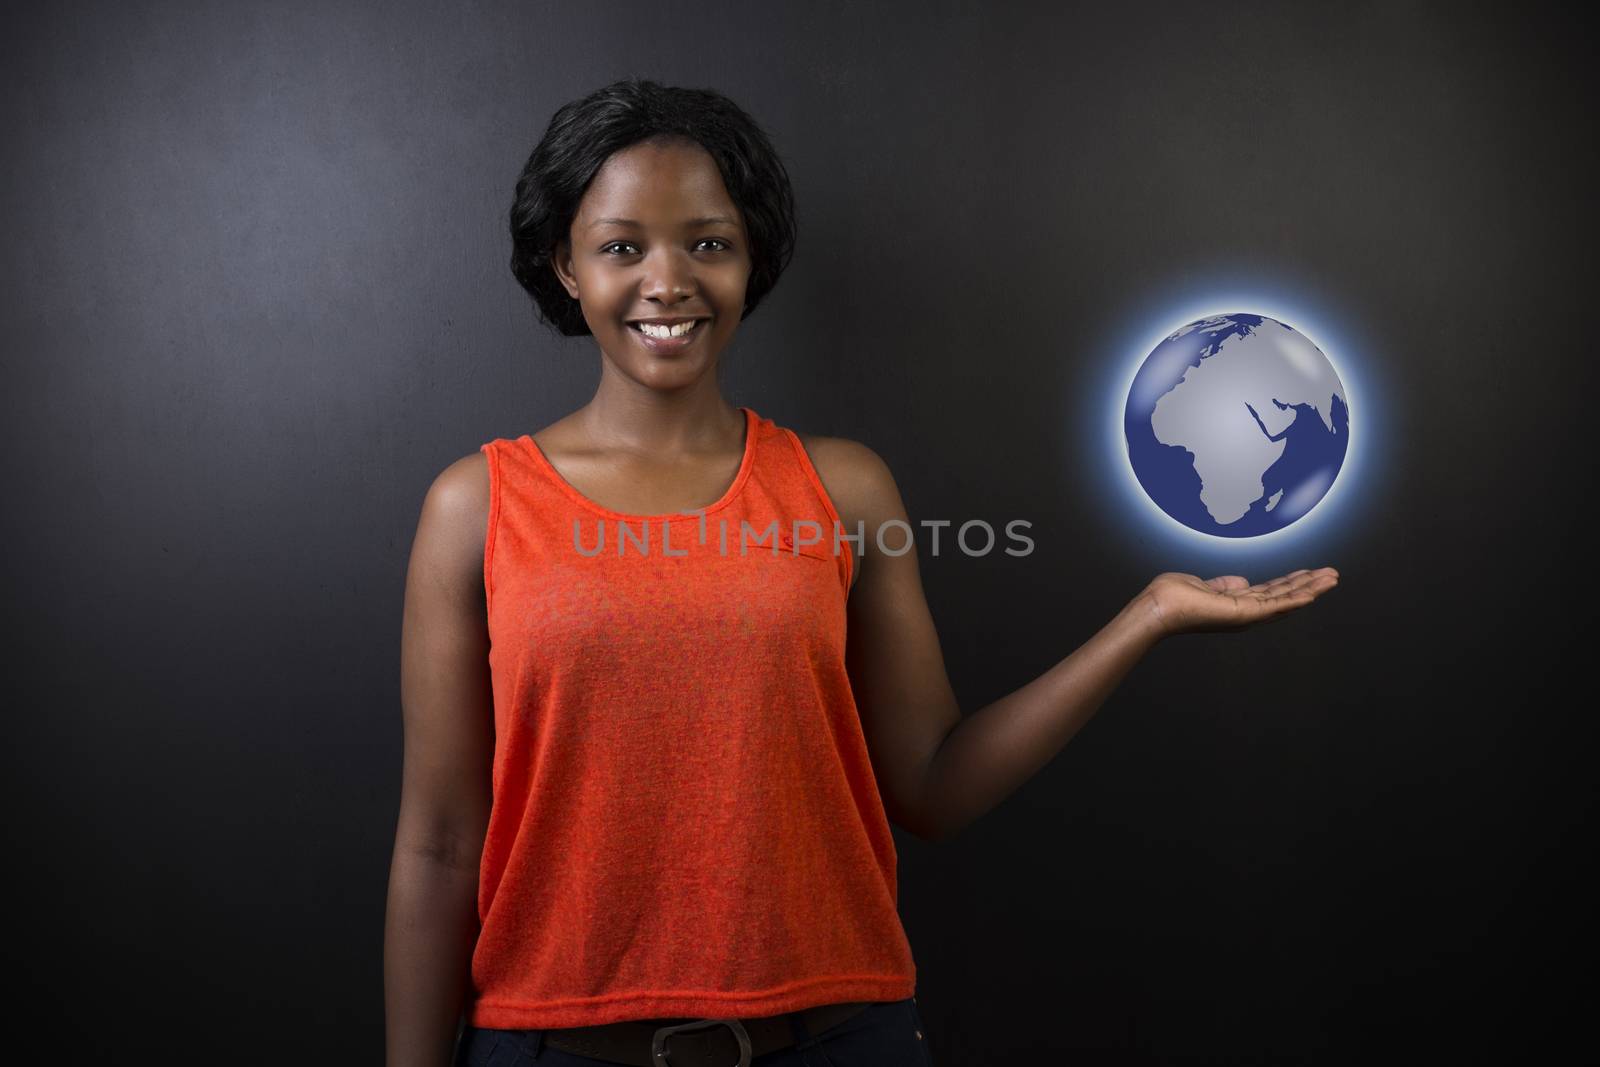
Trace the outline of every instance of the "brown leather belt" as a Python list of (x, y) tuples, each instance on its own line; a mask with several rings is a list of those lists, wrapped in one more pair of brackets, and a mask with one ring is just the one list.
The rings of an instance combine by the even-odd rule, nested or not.
[(793, 1046), (797, 1039), (790, 1015), (799, 1017), (807, 1034), (813, 1036), (838, 1024), (867, 1008), (872, 1001), (823, 1005), (788, 1014), (750, 1018), (629, 1020), (595, 1026), (545, 1030), (543, 1042), (565, 1052), (641, 1067), (747, 1067), (755, 1056)]

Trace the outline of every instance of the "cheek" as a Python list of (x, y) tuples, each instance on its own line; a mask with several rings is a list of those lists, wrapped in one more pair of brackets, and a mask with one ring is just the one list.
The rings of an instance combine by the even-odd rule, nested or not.
[(611, 322), (626, 315), (632, 308), (633, 302), (626, 287), (617, 284), (614, 278), (599, 274), (587, 280), (581, 290), (581, 301), (589, 308), (592, 315)]
[(730, 264), (727, 270), (718, 274), (718, 287), (728, 302), (739, 305), (748, 289), (751, 270), (749, 261), (736, 264)]

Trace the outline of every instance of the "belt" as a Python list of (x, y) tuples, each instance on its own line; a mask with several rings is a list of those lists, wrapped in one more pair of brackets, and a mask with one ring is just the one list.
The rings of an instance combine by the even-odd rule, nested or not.
[(823, 1005), (783, 1015), (748, 1018), (629, 1020), (594, 1026), (544, 1030), (542, 1042), (562, 1051), (639, 1067), (748, 1067), (753, 1057), (793, 1046), (798, 1039), (797, 1029), (812, 1037), (867, 1009), (872, 1001)]

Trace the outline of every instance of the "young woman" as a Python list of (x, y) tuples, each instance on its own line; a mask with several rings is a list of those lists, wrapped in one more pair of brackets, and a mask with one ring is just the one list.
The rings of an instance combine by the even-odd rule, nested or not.
[(513, 272), (547, 321), (565, 335), (595, 338), (600, 382), (588, 404), (535, 433), (493, 440), (441, 472), (425, 497), (407, 576), (402, 656), (405, 763), (385, 931), (388, 1064), (738, 1064), (884, 1067), (932, 1062), (915, 998), (915, 966), (896, 912), (896, 858), (888, 821), (930, 841), (952, 833), (993, 807), (1052, 759), (1156, 640), (1185, 631), (1243, 628), (1304, 606), (1337, 583), (1334, 570), (1301, 571), (1255, 586), (1240, 578), (1160, 574), (1086, 644), (1017, 691), (963, 718), (951, 693), (913, 550), (900, 552), (910, 520), (884, 460), (859, 442), (798, 434), (723, 398), (716, 372), (739, 326), (778, 282), (794, 245), (792, 194), (782, 163), (755, 122), (722, 95), (628, 80), (560, 108), (520, 176), (512, 212)]

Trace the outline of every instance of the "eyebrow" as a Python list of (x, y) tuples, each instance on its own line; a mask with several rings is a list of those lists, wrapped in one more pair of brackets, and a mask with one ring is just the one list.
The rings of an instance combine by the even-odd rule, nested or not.
[[(686, 225), (691, 228), (716, 223), (731, 225), (737, 225), (737, 220), (726, 216), (716, 215), (697, 217), (686, 221)], [(586, 225), (588, 229), (608, 224), (637, 227), (642, 225), (636, 220), (617, 217), (603, 217), (592, 221)]]

